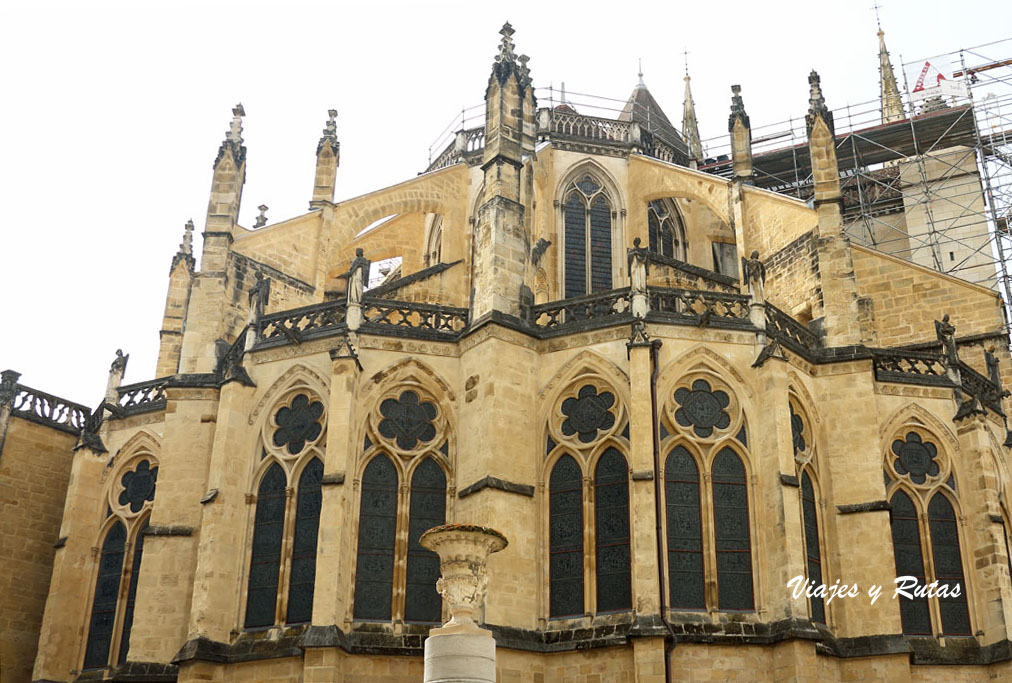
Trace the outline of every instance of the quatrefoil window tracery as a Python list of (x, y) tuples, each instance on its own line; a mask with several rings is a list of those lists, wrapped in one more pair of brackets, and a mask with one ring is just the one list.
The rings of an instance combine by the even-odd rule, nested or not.
[(421, 400), (416, 391), (406, 390), (397, 399), (389, 398), (381, 402), (379, 410), (383, 418), (376, 429), (383, 438), (396, 440), (397, 447), (403, 450), (414, 450), (420, 441), (427, 443), (434, 440), (437, 432), (435, 422), (437, 415), (436, 404)]
[(681, 426), (687, 428), (691, 427), (696, 436), (706, 438), (711, 437), (715, 429), (727, 429), (731, 423), (731, 417), (727, 410), (730, 403), (729, 393), (719, 389), (714, 389), (706, 379), (697, 379), (692, 382), (691, 388), (679, 387), (674, 394), (674, 398), (679, 407), (675, 412), (675, 421)]
[(795, 411), (793, 404), (789, 404), (790, 418), (792, 433), (793, 446), (795, 454), (803, 453), (807, 448), (807, 444), (804, 433), (805, 429), (804, 419)]
[(141, 511), (145, 503), (154, 499), (158, 469), (157, 465), (153, 467), (150, 460), (141, 460), (133, 470), (125, 472), (121, 477), (120, 482), (122, 488), (117, 499), (118, 504), (124, 507), (128, 507), (131, 513), (137, 513)]
[(319, 401), (311, 400), (307, 394), (300, 393), (293, 398), (290, 405), (281, 407), (277, 412), (274, 419), (277, 426), (272, 438), (273, 445), (279, 448), (286, 449), (289, 455), (298, 455), (304, 448), (307, 442), (314, 442), (322, 432), (321, 418), (324, 411), (323, 404)]
[(924, 484), (928, 477), (935, 477), (939, 475), (941, 468), (937, 460), (938, 450), (935, 444), (922, 438), (917, 432), (909, 431), (903, 439), (897, 439), (892, 442), (891, 450), (895, 457), (893, 461), (893, 469), (901, 476), (908, 476), (911, 482), (918, 485)]
[(565, 417), (561, 425), (561, 433), (566, 436), (576, 435), (580, 442), (585, 444), (595, 441), (600, 431), (610, 430), (615, 424), (616, 416), (611, 410), (615, 403), (615, 395), (607, 391), (599, 391), (595, 386), (588, 384), (580, 388), (576, 397), (569, 397), (562, 402), (561, 411)]

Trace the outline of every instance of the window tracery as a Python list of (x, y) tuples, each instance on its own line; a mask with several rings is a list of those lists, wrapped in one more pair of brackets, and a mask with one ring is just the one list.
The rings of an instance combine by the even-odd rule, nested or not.
[(556, 399), (550, 416), (546, 441), (547, 477), (549, 618), (574, 618), (589, 614), (630, 610), (632, 605), (630, 513), (629, 508), (629, 471), (626, 459), (628, 419), (623, 404), (603, 377), (585, 373), (578, 377)]
[[(816, 586), (828, 583), (825, 579), (822, 557), (821, 528), (820, 520), (822, 507), (817, 484), (817, 464), (814, 453), (814, 441), (811, 434), (809, 421), (797, 401), (796, 397), (792, 392), (788, 402), (795, 461), (800, 492), (801, 514), (805, 560), (806, 578)], [(826, 624), (826, 607), (824, 598), (817, 596), (808, 596), (811, 619), (817, 623)]]
[(96, 577), (90, 612), (86, 628), (86, 642), (82, 670), (96, 669), (124, 663), (128, 657), (139, 576), (143, 554), (144, 539), (155, 494), (159, 463), (142, 442), (140, 449), (126, 456), (114, 476), (110, 478), (105, 497), (103, 529), (97, 551)]
[(423, 532), (446, 522), (449, 496), (450, 432), (445, 411), (434, 394), (420, 384), (409, 380), (388, 390), (380, 396), (368, 417), (362, 455), (361, 495), (359, 505), (358, 540), (352, 618), (362, 621), (437, 623), (441, 621), (442, 599), (434, 588), (439, 572), (439, 556), (418, 544)]
[(665, 455), (663, 476), (664, 482), (668, 593), (670, 608), (678, 610), (750, 611), (754, 609), (751, 515), (747, 461), (747, 427), (744, 415), (733, 391), (714, 373), (700, 369), (685, 376), (671, 388), (664, 406), (660, 428), (661, 448)]
[(263, 423), (254, 474), (254, 494), (249, 500), (254, 503), (243, 627), (249, 629), (269, 627), (282, 623), (293, 624), (310, 622), (312, 617), (320, 511), (322, 504), (323, 457), (326, 446), (326, 409), (318, 388), (297, 379), (278, 396)]
[(565, 245), (564, 282), (565, 299), (591, 293), (610, 290), (612, 285), (612, 201), (602, 184), (588, 173), (570, 185), (564, 194), (563, 207), (564, 241)]
[(672, 199), (653, 200), (648, 205), (648, 239), (650, 251), (665, 256), (684, 261), (686, 260), (687, 243), (685, 237), (683, 221), (675, 203)]
[(961, 521), (957, 513), (956, 482), (950, 455), (938, 446), (938, 439), (915, 419), (900, 428), (888, 442), (885, 458), (885, 477), (891, 506), (890, 519), (897, 577), (913, 576), (919, 588), (935, 583), (947, 589), (923, 595), (911, 590), (912, 597), (899, 599), (903, 633), (909, 635), (968, 636), (972, 635), (959, 529)]

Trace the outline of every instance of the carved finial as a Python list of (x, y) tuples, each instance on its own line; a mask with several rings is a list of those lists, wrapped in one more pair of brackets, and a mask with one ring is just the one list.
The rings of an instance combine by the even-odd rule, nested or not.
[(688, 62), (688, 58), (687, 57), (689, 53), (689, 52), (686, 47), (683, 51), (684, 60), (685, 66), (685, 72), (687, 78), (689, 74)]
[(729, 119), (729, 132), (733, 130), (734, 126), (736, 120), (740, 119), (746, 128), (750, 128), (750, 120), (745, 110), (741, 94), (741, 86), (737, 84), (731, 86), (732, 96), (731, 113)]
[(566, 93), (565, 82), (561, 82), (561, 104), (566, 104)]
[(827, 107), (825, 101), (821, 88), (821, 80), (819, 74), (813, 69), (810, 73), (809, 77), (810, 91), (810, 106), (809, 111), (806, 117), (807, 131), (810, 134), (817, 117), (822, 117), (832, 134), (834, 131), (833, 116)]
[(8, 369), (0, 372), (0, 405), (6, 405), (12, 403), (17, 393), (17, 382), (21, 374), (13, 370)]
[(243, 106), (240, 102), (232, 109), (233, 117), (229, 130), (227, 134), (226, 140), (241, 145), (243, 141), (241, 136), (242, 130), (242, 117), (246, 116)]
[(638, 57), (638, 86), (645, 86), (643, 78), (642, 59)]
[(192, 219), (187, 221), (184, 227), (184, 231), (183, 240), (179, 247), (179, 253), (186, 255), (192, 255), (192, 244), (194, 225)]
[(503, 36), (501, 41), (499, 54), (496, 58), (496, 63), (515, 62), (515, 56), (513, 51), (514, 45), (511, 37), (515, 32), (508, 20), (503, 26), (499, 33)]
[(325, 138), (331, 139), (335, 141), (337, 140), (336, 125), (336, 120), (338, 113), (336, 109), (330, 109), (328, 112), (329, 119), (323, 132)]
[(267, 222), (266, 212), (270, 208), (266, 205), (261, 203), (258, 207), (260, 213), (258, 217), (257, 217), (254, 225), (254, 229), (263, 227)]
[(881, 32), (881, 26), (880, 19), (879, 10), (882, 6), (876, 0), (873, 4), (873, 9), (875, 13), (876, 17), (876, 22), (879, 29)]
[(517, 58), (520, 63), (518, 71), (522, 87), (528, 87), (531, 83), (530, 72), (527, 64), (530, 58), (527, 54), (522, 54)]

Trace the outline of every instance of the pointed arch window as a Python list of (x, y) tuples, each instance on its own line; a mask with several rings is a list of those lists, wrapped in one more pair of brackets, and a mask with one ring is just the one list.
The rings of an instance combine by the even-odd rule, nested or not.
[(378, 454), (370, 461), (363, 474), (358, 535), (358, 554), (355, 583), (354, 615), (356, 619), (388, 621), (391, 617), (397, 514), (398, 474), (393, 464), (386, 455)]
[[(823, 584), (821, 551), (817, 507), (817, 498), (811, 478), (806, 468), (802, 473), (801, 482), (802, 513), (804, 532), (806, 558), (807, 578), (816, 585)], [(810, 611), (813, 621), (826, 625), (825, 603), (822, 597), (810, 597)]]
[(322, 491), (323, 463), (319, 458), (313, 458), (305, 467), (299, 479), (296, 508), (295, 528), (293, 542), (286, 623), (292, 624), (310, 622), (312, 618), (313, 598), (315, 590), (316, 556), (320, 515), (322, 503)]
[(275, 623), (286, 501), (286, 477), (282, 467), (276, 463), (271, 465), (263, 477), (258, 488), (247, 594), (245, 628), (269, 626)]
[(649, 247), (650, 251), (664, 256), (685, 261), (687, 246), (682, 219), (674, 201), (670, 199), (653, 200), (648, 205), (648, 227)]
[(595, 554), (597, 609), (598, 613), (610, 611), (628, 610), (632, 607), (628, 469), (625, 459), (617, 449), (610, 447), (602, 454), (595, 468), (594, 484), (595, 532), (596, 550)]
[(612, 289), (612, 202), (600, 183), (587, 174), (567, 189), (563, 206), (565, 251), (564, 280), (565, 297), (570, 298)]
[(583, 486), (581, 469), (572, 456), (564, 455), (556, 463), (552, 470), (549, 481), (550, 555), (550, 617), (582, 616), (584, 612), (584, 571)]
[(909, 635), (971, 636), (972, 632), (959, 533), (960, 522), (956, 508), (956, 483), (948, 454), (938, 448), (935, 439), (915, 425), (904, 429), (892, 442), (886, 456), (885, 478), (888, 490), (892, 489), (890, 519), (897, 577), (914, 577), (917, 589), (936, 582), (938, 595), (918, 596), (913, 589), (907, 588), (913, 597), (899, 597), (903, 633)]
[(703, 539), (701, 518), (699, 473), (695, 460), (683, 446), (676, 446), (667, 457), (665, 468), (665, 489), (667, 516), (668, 575), (670, 596), (669, 603), (672, 608), (691, 609), (705, 609)]
[(405, 595), (405, 620), (411, 622), (438, 623), (441, 617), (442, 599), (435, 589), (435, 585), (440, 576), (440, 562), (437, 554), (422, 547), (418, 542), (425, 530), (445, 524), (446, 492), (446, 478), (440, 466), (431, 458), (425, 458), (413, 473), (410, 492), (409, 533), (407, 555), (407, 589)]
[(714, 526), (718, 591), (718, 603), (721, 610), (750, 610), (754, 608), (747, 485), (744, 465), (736, 453), (729, 448), (724, 448), (715, 456), (712, 467)]
[(82, 669), (96, 669), (127, 662), (144, 545), (144, 535), (149, 525), (149, 511), (154, 499), (158, 470), (156, 462), (149, 456), (142, 456), (139, 460), (128, 457), (124, 459), (127, 464), (112, 481), (106, 492), (107, 498), (104, 517), (109, 525), (102, 538), (98, 558), (94, 592), (87, 625), (87, 635)]

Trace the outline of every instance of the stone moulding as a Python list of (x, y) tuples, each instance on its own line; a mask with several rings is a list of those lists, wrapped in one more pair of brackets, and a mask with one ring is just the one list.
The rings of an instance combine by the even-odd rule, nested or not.
[(521, 495), (527, 497), (533, 497), (535, 489), (534, 486), (510, 482), (506, 480), (490, 476), (487, 476), (458, 491), (458, 498), (465, 498), (487, 488), (500, 490)]
[(888, 500), (879, 500), (862, 503), (837, 505), (838, 514), (850, 514), (874, 511), (884, 511), (891, 510), (891, 506)]

